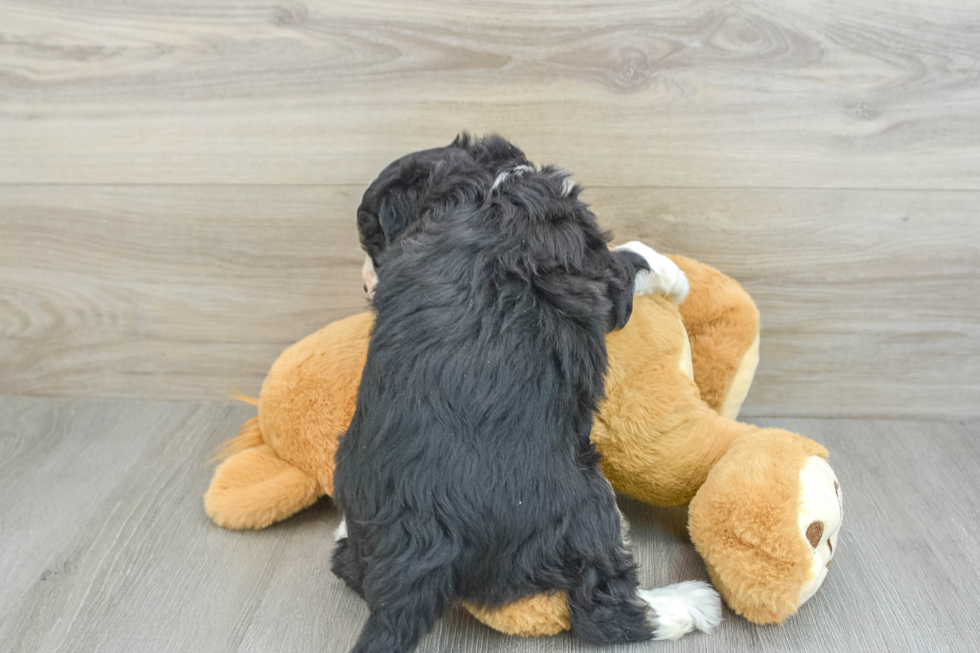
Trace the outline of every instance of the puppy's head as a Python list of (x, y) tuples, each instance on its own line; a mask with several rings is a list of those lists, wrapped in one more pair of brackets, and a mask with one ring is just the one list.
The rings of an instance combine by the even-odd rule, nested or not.
[(370, 294), (378, 277), (416, 233), (449, 220), (465, 219), (469, 241), (492, 251), (498, 274), (525, 282), (544, 300), (570, 319), (589, 319), (600, 314), (612, 329), (624, 325), (631, 309), (634, 270), (648, 267), (641, 257), (624, 252), (613, 255), (608, 249), (609, 235), (601, 231), (590, 208), (579, 199), (580, 189), (565, 171), (548, 165), (536, 170), (520, 149), (497, 135), (474, 140), (464, 133), (448, 146), (409, 154), (389, 165), (369, 187), (358, 210), (358, 223), (362, 244), (367, 254), (362, 272), (365, 288)]
[(447, 146), (416, 152), (405, 156), (388, 165), (365, 192), (357, 212), (357, 221), (361, 243), (367, 255), (362, 275), (366, 287), (370, 289), (384, 263), (386, 253), (392, 244), (417, 230), (435, 207), (449, 203), (464, 196), (471, 197), (474, 186), (484, 186), (488, 191), (495, 179), (516, 168), (530, 165), (523, 152), (504, 138), (495, 135), (475, 140), (464, 132)]

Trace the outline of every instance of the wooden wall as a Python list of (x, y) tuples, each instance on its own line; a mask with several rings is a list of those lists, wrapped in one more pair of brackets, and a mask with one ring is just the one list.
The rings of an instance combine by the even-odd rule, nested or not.
[(447, 142), (461, 129), (507, 134), (539, 162), (571, 168), (601, 220), (622, 240), (641, 238), (657, 248), (698, 257), (742, 280), (763, 311), (762, 363), (745, 412), (754, 415), (975, 417), (980, 393), (980, 0), (713, 2), (476, 2), (160, 0), (0, 0), (0, 394), (221, 399), (236, 388), (253, 393), (280, 349), (330, 320), (363, 308), (354, 212), (363, 188), (392, 157)]

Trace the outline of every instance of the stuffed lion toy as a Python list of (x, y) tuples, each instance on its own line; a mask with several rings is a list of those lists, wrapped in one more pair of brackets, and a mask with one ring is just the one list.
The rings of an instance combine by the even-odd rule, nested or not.
[[(783, 622), (814, 594), (825, 579), (835, 550), (842, 517), (841, 491), (824, 447), (800, 435), (779, 429), (762, 428), (735, 421), (758, 364), (759, 314), (752, 300), (737, 282), (706, 265), (684, 257), (670, 257), (687, 275), (690, 292), (679, 308), (663, 295), (636, 296), (632, 316), (625, 328), (607, 335), (609, 363), (605, 399), (594, 421), (591, 438), (601, 455), (604, 474), (616, 490), (657, 506), (689, 504), (689, 532), (715, 586), (732, 610), (758, 624)], [(368, 312), (334, 322), (290, 347), (273, 364), (255, 404), (259, 410), (225, 446), (204, 501), (208, 515), (218, 524), (229, 529), (259, 529), (284, 519), (332, 492), (335, 451), (352, 417), (374, 317)], [(475, 618), (502, 632), (521, 635), (552, 635), (570, 627), (564, 594), (539, 594), (496, 609), (466, 605)]]

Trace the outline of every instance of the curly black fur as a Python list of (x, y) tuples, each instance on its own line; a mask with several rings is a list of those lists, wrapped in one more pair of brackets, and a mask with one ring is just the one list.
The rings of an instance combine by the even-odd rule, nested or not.
[(608, 251), (606, 235), (561, 171), (550, 167), (509, 176), (494, 190), (498, 174), (528, 162), (517, 148), (498, 136), (474, 140), (462, 135), (448, 147), (412, 154), (390, 165), (369, 189), (357, 216), (363, 242), (380, 275), (372, 305), (377, 315), (354, 417), (336, 455), (335, 498), (347, 519), (348, 537), (337, 544), (333, 571), (366, 599), (372, 613), (353, 651), (360, 653), (409, 651), (447, 609), (459, 599), (494, 607), (538, 592), (567, 591), (573, 632), (596, 643), (650, 639), (654, 633), (648, 610), (638, 596), (636, 565), (623, 543), (614, 494), (598, 468), (599, 458), (589, 439), (593, 415), (602, 398), (607, 360), (604, 335), (624, 325), (631, 312), (634, 274), (648, 265), (634, 253)]
[[(409, 154), (388, 165), (366, 191), (357, 212), (357, 223), (362, 246), (371, 258), (376, 270), (380, 270), (384, 262), (383, 254), (389, 245), (399, 238), (411, 233), (438, 203), (453, 197), (439, 197), (457, 191), (464, 193), (469, 192), (468, 183), (455, 188), (462, 180), (457, 174), (456, 165), (463, 164), (470, 168), (481, 167), (492, 181), (499, 173), (530, 164), (521, 150), (501, 137), (492, 137), (476, 140), (464, 133), (457, 137), (450, 145)], [(478, 184), (484, 179), (469, 180)]]

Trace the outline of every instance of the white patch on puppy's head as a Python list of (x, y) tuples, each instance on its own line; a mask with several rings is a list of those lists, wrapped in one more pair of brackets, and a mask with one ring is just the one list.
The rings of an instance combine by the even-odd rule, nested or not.
[(566, 176), (563, 177), (563, 184), (561, 196), (567, 197), (572, 191), (575, 186), (575, 182), (570, 175), (566, 173)]
[(533, 166), (529, 165), (520, 165), (508, 170), (500, 172), (496, 177), (492, 185), (491, 190), (496, 190), (506, 179), (512, 175), (519, 175), (528, 172), (534, 172), (535, 170)]
[(550, 177), (555, 180), (560, 181), (561, 184), (560, 197), (566, 197), (570, 195), (575, 187), (575, 181), (573, 180), (570, 172), (564, 169), (558, 168), (549, 168), (550, 172), (551, 172)]

